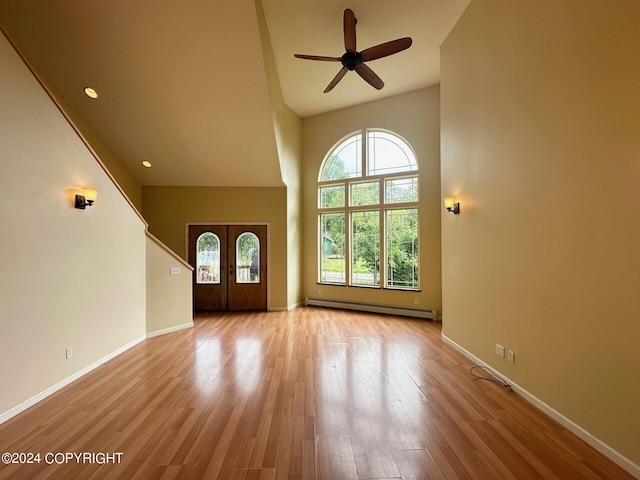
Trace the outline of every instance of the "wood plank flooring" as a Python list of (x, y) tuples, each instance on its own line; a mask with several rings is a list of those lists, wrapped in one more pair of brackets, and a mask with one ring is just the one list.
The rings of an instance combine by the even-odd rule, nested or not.
[[(40, 452), (40, 464), (0, 465), (0, 479), (327, 479), (558, 479), (621, 480), (634, 478), (506, 388), (469, 376), (470, 361), (440, 340), (440, 324), (424, 320), (306, 307), (287, 312), (224, 313), (196, 316), (195, 327), (145, 341), (0, 426), (0, 452)], [(91, 463), (52, 455), (59, 452), (121, 454), (120, 462)]]

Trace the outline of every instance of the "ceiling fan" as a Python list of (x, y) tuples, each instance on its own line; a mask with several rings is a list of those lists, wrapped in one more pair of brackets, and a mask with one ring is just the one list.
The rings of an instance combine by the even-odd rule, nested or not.
[(360, 52), (356, 51), (356, 32), (355, 27), (357, 22), (354, 13), (351, 9), (345, 9), (343, 19), (344, 41), (346, 52), (340, 57), (333, 57), (298, 54), (293, 54), (297, 58), (324, 61), (340, 61), (342, 64), (342, 68), (325, 89), (324, 93), (331, 91), (344, 76), (349, 71), (355, 70), (357, 74), (373, 87), (379, 90), (384, 87), (384, 83), (380, 77), (369, 67), (364, 62), (377, 59), (397, 53), (410, 47), (413, 40), (409, 37), (405, 37), (377, 45), (366, 49)]

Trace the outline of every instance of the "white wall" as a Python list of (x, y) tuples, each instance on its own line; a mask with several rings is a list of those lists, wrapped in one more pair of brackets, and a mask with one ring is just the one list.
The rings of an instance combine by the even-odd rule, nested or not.
[[(3, 227), (0, 236), (2, 259), (0, 279), (0, 363), (3, 367), (0, 395), (0, 416), (48, 388), (117, 350), (142, 338), (145, 333), (145, 225), (123, 197), (12, 48), (4, 36), (0, 35), (0, 219)], [(74, 195), (83, 185), (100, 189), (95, 205), (83, 211), (73, 208)], [(73, 347), (73, 357), (65, 360), (65, 347)]]

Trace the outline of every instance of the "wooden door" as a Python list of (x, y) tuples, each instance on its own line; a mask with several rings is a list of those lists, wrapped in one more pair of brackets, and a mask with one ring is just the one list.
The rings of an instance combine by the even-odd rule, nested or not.
[(193, 303), (195, 311), (260, 310), (267, 310), (267, 236), (266, 225), (190, 225), (189, 230), (189, 263), (194, 267), (193, 276)]
[(195, 311), (226, 311), (228, 307), (227, 256), (227, 226), (221, 225), (190, 225), (189, 230), (189, 263), (194, 267), (193, 274), (193, 305)]
[(266, 251), (266, 225), (230, 225), (228, 232), (229, 243), (228, 248), (228, 263), (229, 267), (228, 296), (229, 310), (267, 310), (267, 299), (266, 276), (267, 270)]

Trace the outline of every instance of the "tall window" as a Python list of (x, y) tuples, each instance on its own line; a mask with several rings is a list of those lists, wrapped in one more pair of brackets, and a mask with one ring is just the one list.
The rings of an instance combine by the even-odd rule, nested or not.
[(365, 130), (351, 135), (339, 142), (326, 156), (321, 166), (318, 181), (319, 283), (414, 290), (419, 288), (418, 267), (418, 167), (415, 155), (406, 141), (391, 132), (379, 130)]

